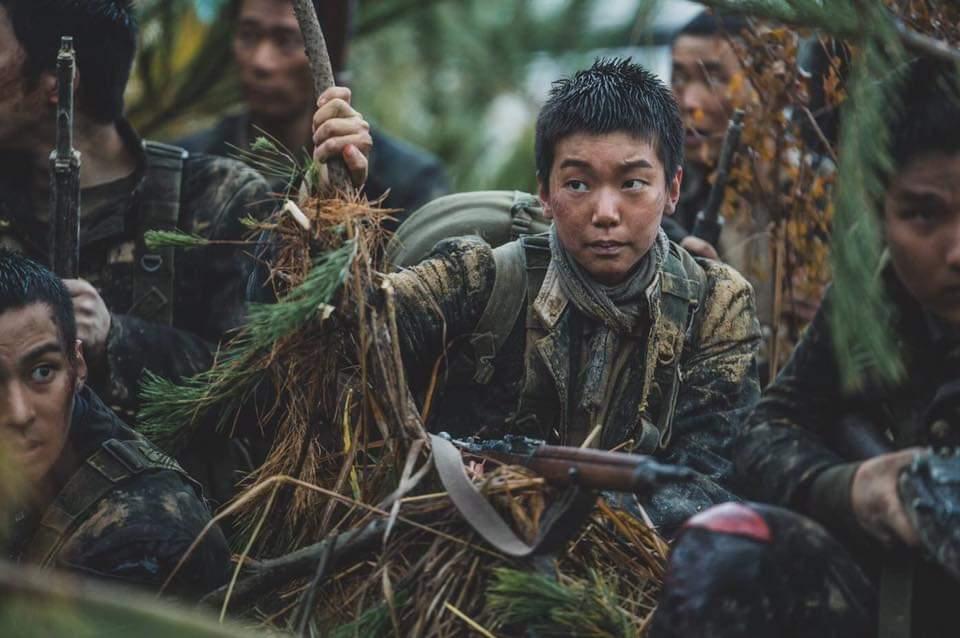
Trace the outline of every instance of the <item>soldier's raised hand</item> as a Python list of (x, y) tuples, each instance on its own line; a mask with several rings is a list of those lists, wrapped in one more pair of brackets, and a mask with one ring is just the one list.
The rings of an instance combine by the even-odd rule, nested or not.
[(867, 532), (885, 544), (891, 545), (898, 541), (912, 547), (918, 545), (919, 538), (907, 514), (899, 495), (898, 484), (900, 472), (911, 463), (918, 449), (912, 448), (872, 458), (862, 462), (855, 473), (851, 488), (851, 502), (856, 519)]
[(64, 283), (72, 299), (76, 318), (77, 338), (82, 342), (85, 359), (92, 363), (99, 361), (105, 353), (108, 334), (111, 326), (111, 315), (98, 291), (88, 282), (82, 279), (65, 279)]
[(331, 87), (322, 93), (318, 99), (317, 106), (313, 119), (314, 160), (319, 164), (325, 163), (329, 158), (338, 155), (342, 156), (354, 184), (359, 187), (366, 181), (368, 169), (367, 157), (373, 144), (369, 125), (360, 114), (350, 105), (351, 95), (350, 89), (343, 87)]

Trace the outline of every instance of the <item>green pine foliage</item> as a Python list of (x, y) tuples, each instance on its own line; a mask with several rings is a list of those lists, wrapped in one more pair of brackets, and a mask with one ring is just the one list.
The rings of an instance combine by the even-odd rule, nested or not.
[(256, 362), (259, 356), (268, 351), (283, 337), (294, 334), (312, 322), (319, 321), (336, 291), (345, 281), (356, 250), (356, 243), (350, 239), (340, 247), (317, 258), (306, 279), (275, 304), (254, 304), (249, 308), (247, 325), (220, 355), (216, 364), (210, 369), (176, 383), (148, 372), (140, 392), (142, 406), (138, 416), (141, 432), (153, 441), (174, 453), (187, 441), (204, 416), (215, 411), (216, 427), (226, 427), (239, 410), (242, 400), (255, 390), (263, 374)]
[(704, 0), (712, 8), (767, 18), (796, 26), (816, 28), (827, 34), (848, 40), (859, 48), (859, 55), (854, 61), (841, 123), (838, 183), (832, 232), (833, 303), (830, 318), (835, 351), (845, 385), (850, 388), (862, 384), (868, 376), (880, 382), (896, 383), (904, 371), (891, 329), (892, 308), (878, 274), (882, 250), (878, 207), (883, 195), (883, 180), (891, 165), (888, 122), (898, 102), (897, 70), (906, 61), (906, 54), (896, 32), (890, 15), (880, 0)]
[(502, 625), (526, 627), (531, 636), (568, 636), (572, 635), (623, 638), (639, 636), (638, 629), (627, 615), (619, 609), (615, 590), (594, 571), (591, 581), (575, 581), (569, 586), (540, 574), (506, 568), (497, 568), (487, 592), (487, 604), (491, 613), (501, 619)]
[(209, 240), (195, 234), (176, 231), (151, 230), (144, 233), (144, 240), (147, 246), (150, 250), (154, 250), (165, 247), (188, 248), (203, 247), (209, 245)]

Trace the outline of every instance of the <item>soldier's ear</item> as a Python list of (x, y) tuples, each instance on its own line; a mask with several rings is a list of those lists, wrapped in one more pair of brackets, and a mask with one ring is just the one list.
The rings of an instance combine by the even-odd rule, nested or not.
[(538, 181), (538, 196), (542, 205), (544, 217), (548, 219), (553, 219), (552, 211), (549, 202), (549, 189), (538, 175), (537, 183)]
[(88, 376), (88, 368), (83, 355), (83, 348), (81, 340), (77, 339), (74, 344), (74, 350), (72, 354), (74, 372), (75, 376), (75, 385), (74, 389), (76, 393), (82, 388)]
[(58, 102), (58, 82), (55, 74), (47, 71), (40, 73), (39, 82), (39, 89), (43, 94), (45, 103), (51, 106), (55, 106)]
[(683, 175), (683, 167), (678, 167), (676, 172), (672, 178), (666, 186), (668, 198), (664, 213), (671, 216), (675, 211), (679, 200)]
[[(58, 81), (55, 73), (45, 71), (41, 73), (40, 80), (41, 89), (44, 93), (47, 104), (55, 106), (59, 103), (58, 86)], [(75, 100), (81, 81), (81, 75), (79, 69), (75, 71), (74, 94)]]

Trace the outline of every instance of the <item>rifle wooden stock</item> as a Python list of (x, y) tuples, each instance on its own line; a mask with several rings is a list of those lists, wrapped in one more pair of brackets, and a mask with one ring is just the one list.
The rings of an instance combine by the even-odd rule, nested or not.
[(560, 446), (541, 445), (530, 454), (517, 454), (493, 450), (485, 450), (477, 454), (507, 464), (527, 467), (542, 477), (549, 483), (561, 486), (575, 485), (590, 489), (629, 492), (644, 492), (660, 482), (671, 480), (686, 480), (693, 474), (684, 468), (663, 465), (645, 456), (616, 452)]

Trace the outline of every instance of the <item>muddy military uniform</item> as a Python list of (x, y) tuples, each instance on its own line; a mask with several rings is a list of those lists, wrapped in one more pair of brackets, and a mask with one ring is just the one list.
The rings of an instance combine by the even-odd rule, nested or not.
[[(258, 174), (236, 161), (202, 156), (188, 156), (183, 150), (140, 140), (126, 122), (118, 123), (126, 145), (137, 159), (137, 169), (129, 177), (81, 191), (80, 276), (96, 286), (112, 316), (104, 367), (92, 370), (91, 385), (109, 406), (129, 421), (138, 406), (137, 390), (145, 369), (169, 379), (179, 379), (209, 368), (219, 343), (227, 332), (241, 324), (244, 317), (244, 288), (250, 266), (243, 247), (225, 245), (186, 250), (149, 250), (142, 241), (144, 231), (154, 229), (178, 229), (214, 240), (242, 240), (246, 232), (241, 220), (248, 216), (265, 216), (272, 208), (266, 184)], [(41, 263), (48, 263), (48, 203), (30, 201), (28, 164), (12, 155), (0, 157), (0, 243), (20, 250)]]
[[(370, 129), (374, 147), (370, 151), (368, 177), (363, 190), (371, 202), (387, 195), (382, 207), (401, 210), (396, 216), (400, 220), (426, 203), (449, 192), (450, 185), (446, 172), (439, 159), (424, 150), (403, 142), (374, 127)], [(175, 142), (190, 151), (222, 156), (237, 156), (239, 149), (249, 149), (252, 141), (249, 114), (244, 112), (226, 117), (213, 127)], [(275, 176), (267, 176), (274, 192), (283, 192), (286, 187), (284, 180)]]
[[(51, 487), (52, 500), (28, 506), (0, 512), (12, 522), (12, 533), (5, 541), (4, 554), (11, 560), (71, 570), (87, 575), (157, 591), (210, 519), (210, 512), (200, 496), (198, 487), (177, 465), (125, 425), (86, 387), (76, 397), (66, 448), (43, 481)], [(168, 593), (191, 598), (220, 586), (227, 580), (230, 554), (221, 532), (215, 526), (189, 557), (172, 582)]]
[(438, 244), (434, 258), (390, 277), (397, 292), (398, 325), (405, 365), (412, 388), (423, 395), (437, 360), (445, 356), (444, 382), (428, 425), (431, 430), (495, 438), (507, 433), (522, 434), (560, 444), (579, 445), (595, 430), (594, 447), (625, 449), (695, 469), (700, 478), (686, 485), (665, 484), (642, 506), (666, 533), (691, 514), (711, 504), (733, 498), (728, 490), (732, 476), (731, 445), (743, 415), (760, 397), (754, 359), (760, 335), (749, 285), (729, 266), (706, 260), (696, 260), (661, 234), (650, 254), (657, 260), (649, 284), (642, 293), (640, 320), (632, 334), (624, 336), (613, 358), (599, 409), (588, 413), (581, 407), (584, 374), (594, 353), (588, 345), (597, 326), (580, 312), (563, 292), (546, 236), (530, 237), (493, 249), (481, 242), (462, 238)]
[[(653, 636), (685, 636), (697, 626), (728, 627), (715, 636), (779, 636), (785, 627), (806, 626), (804, 636), (872, 636), (878, 620), (878, 590), (884, 565), (898, 564), (901, 558), (876, 544), (858, 524), (850, 501), (851, 484), (862, 454), (841, 431), (841, 421), (853, 415), (872, 426), (891, 450), (918, 446), (951, 447), (960, 441), (960, 394), (945, 402), (934, 399), (957, 382), (960, 359), (960, 335), (923, 311), (888, 268), (884, 278), (897, 310), (894, 328), (906, 369), (902, 383), (892, 386), (867, 382), (859, 391), (844, 391), (834, 353), (829, 320), (832, 290), (788, 362), (748, 419), (736, 446), (735, 461), (746, 496), (781, 507), (757, 506), (707, 515), (691, 522), (676, 546), (667, 577), (668, 590), (660, 608), (664, 616)], [(957, 635), (952, 624), (940, 622), (960, 591), (960, 587), (935, 566), (922, 560), (915, 564), (913, 617), (919, 621), (914, 635)], [(705, 570), (707, 565), (766, 565), (753, 571), (740, 568)], [(902, 597), (908, 616), (911, 586), (907, 584)], [(749, 610), (753, 625), (742, 622)]]

